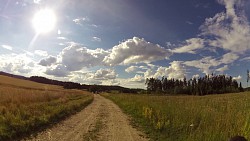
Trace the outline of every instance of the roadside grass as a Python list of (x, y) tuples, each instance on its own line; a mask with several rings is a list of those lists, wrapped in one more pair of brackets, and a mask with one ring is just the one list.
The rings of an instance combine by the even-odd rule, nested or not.
[(0, 140), (13, 140), (30, 134), (60, 120), (72, 114), (74, 114), (82, 109), (92, 102), (93, 98), (93, 95), (87, 92), (82, 91), (78, 90), (67, 90), (57, 86), (46, 85), (28, 81), (13, 78), (1, 79), (4, 77), (1, 77), (0, 82)]
[(241, 135), (250, 140), (250, 95), (249, 91), (244, 93), (218, 95), (200, 96), (161, 96), (143, 95), (121, 94), (103, 94), (103, 96), (112, 100), (126, 113), (132, 117), (132, 123), (142, 128), (147, 135), (153, 140), (166, 141), (226, 141), (231, 137), (237, 135)]

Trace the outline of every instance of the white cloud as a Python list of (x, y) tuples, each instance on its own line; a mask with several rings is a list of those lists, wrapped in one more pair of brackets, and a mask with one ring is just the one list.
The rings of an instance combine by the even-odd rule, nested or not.
[(31, 59), (27, 54), (8, 54), (4, 55), (0, 55), (0, 66), (1, 66), (0, 70), (10, 73), (15, 74), (27, 76), (42, 74), (43, 68), (39, 67), (40, 66), (35, 64), (37, 63)]
[(118, 76), (115, 72), (114, 70), (110, 69), (99, 69), (101, 70), (97, 70), (95, 74), (94, 72), (93, 79), (98, 80), (103, 80), (114, 79)]
[(242, 79), (242, 76), (239, 75), (239, 76), (231, 78), (234, 80), (238, 80), (237, 81)]
[(103, 65), (103, 58), (109, 54), (109, 52), (99, 48), (94, 50), (89, 49), (85, 47), (82, 47), (82, 45), (74, 43), (71, 44), (71, 45), (63, 49), (61, 53), (59, 54), (60, 62), (58, 63), (61, 63), (67, 67), (67, 70), (72, 71), (76, 71), (81, 69), (84, 67), (90, 67), (99, 66)]
[(113, 69), (100, 69), (95, 72), (88, 71), (84, 70), (72, 72), (71, 73), (69, 76), (71, 82), (72, 81), (81, 83), (94, 84), (113, 85), (117, 85), (120, 83), (116, 79), (118, 75), (117, 74)]
[(45, 74), (50, 75), (57, 77), (67, 77), (69, 75), (69, 71), (67, 70), (66, 66), (64, 66), (60, 64), (56, 65), (54, 65), (48, 68), (47, 69), (45, 73)]
[(7, 72), (20, 73), (27, 73), (31, 71), (31, 70), (28, 66), (28, 64), (32, 62), (25, 54), (16, 55), (18, 54), (13, 54), (11, 55), (2, 55), (0, 56), (1, 62), (0, 61), (1, 66), (1, 70), (2, 69)]
[(93, 73), (91, 72), (87, 72), (83, 70), (75, 72), (71, 72), (70, 76), (69, 74), (69, 80), (75, 82), (86, 84), (102, 84), (102, 81), (93, 79)]
[(38, 64), (42, 66), (50, 66), (55, 63), (56, 63), (57, 59), (56, 57), (52, 56), (48, 56), (48, 57), (41, 60), (40, 60)]
[(229, 65), (225, 65), (222, 67), (215, 70), (222, 73), (225, 71), (229, 69), (228, 66)]
[(167, 59), (171, 54), (171, 52), (169, 50), (165, 49), (157, 44), (153, 44), (143, 39), (137, 38), (139, 37), (134, 37), (133, 39), (129, 39), (112, 48), (111, 53), (112, 54), (110, 54), (104, 58), (104, 62), (108, 65), (112, 66), (120, 64), (120, 65), (124, 65), (140, 63), (148, 63), (156, 61), (161, 60)]
[(148, 63), (149, 64), (145, 64), (151, 68), (155, 68), (156, 66), (152, 64)]
[(182, 79), (184, 78), (186, 74), (186, 70), (184, 66), (183, 66), (181, 61), (174, 61), (172, 62), (171, 62), (169, 67), (161, 67), (163, 66), (157, 67), (159, 68), (155, 71), (151, 69), (148, 69), (144, 74), (144, 78), (152, 78), (150, 77), (158, 78), (162, 78), (164, 76), (170, 79), (172, 78), (177, 79)]
[(47, 51), (39, 50), (35, 50), (34, 54), (45, 57), (49, 55), (48, 54)]
[(129, 81), (134, 82), (143, 83), (145, 80), (145, 78), (141, 75), (136, 74), (133, 78), (129, 79)]
[(210, 74), (214, 71), (210, 69), (212, 68), (210, 67), (216, 67), (223, 64), (230, 64), (232, 63), (240, 57), (237, 54), (233, 53), (228, 53), (226, 54), (225, 54), (219, 59), (212, 58), (211, 56), (205, 57), (199, 60), (187, 61), (186, 60), (183, 64), (187, 65), (188, 66), (199, 68), (203, 73), (208, 74)]
[(154, 77), (154, 73), (155, 74), (152, 69), (148, 69), (144, 74), (144, 75), (145, 78), (149, 78)]
[(218, 65), (215, 59), (211, 59), (213, 58), (210, 56), (209, 57), (205, 57), (200, 60), (196, 60), (183, 62), (183, 64), (187, 65), (187, 66), (199, 68), (203, 73), (207, 74), (211, 74), (211, 72), (210, 68), (213, 66), (218, 66)]
[(131, 66), (127, 68), (124, 70), (128, 73), (136, 71), (137, 68), (138, 70), (138, 67), (136, 66)]
[(89, 20), (89, 18), (87, 17), (83, 17), (79, 18), (73, 19), (73, 23), (74, 22), (78, 25), (82, 26), (84, 22), (88, 22)]
[[(250, 28), (249, 23), (244, 13), (245, 12), (240, 9), (243, 9), (242, 6), (244, 2), (239, 0), (218, 0), (221, 4), (225, 5), (226, 9), (226, 12), (222, 12), (217, 14), (213, 17), (211, 18), (207, 18), (205, 22), (200, 28), (202, 32), (201, 35), (208, 37), (207, 41), (210, 46), (222, 48), (226, 50), (227, 50), (238, 53), (245, 53), (243, 52), (250, 49)], [(214, 37), (214, 39), (208, 38), (210, 37)]]
[(119, 80), (113, 79), (105, 81), (102, 83), (105, 85), (110, 85), (119, 86), (121, 84)]
[(100, 39), (102, 38), (97, 37), (92, 37), (92, 41), (99, 42), (103, 41)]
[(1, 45), (1, 47), (5, 49), (10, 50), (12, 51), (13, 49), (13, 47), (8, 45)]
[(232, 63), (239, 58), (239, 55), (238, 55), (234, 53), (227, 53), (226, 55), (225, 53), (220, 61), (220, 63), (224, 64), (228, 64)]
[(185, 77), (186, 72), (185, 68), (182, 64), (182, 62), (178, 61), (174, 61), (169, 64), (171, 64), (168, 68), (164, 68), (164, 71), (163, 68), (160, 68), (158, 69), (156, 75), (155, 73), (155, 77), (159, 77), (166, 76), (169, 78), (182, 79)]
[(135, 81), (130, 81), (130, 79), (118, 78), (115, 80), (119, 81), (120, 85), (121, 86), (129, 88), (137, 88), (146, 89), (146, 85), (143, 83), (139, 82), (139, 83)]
[(195, 52), (195, 50), (200, 49), (204, 47), (204, 40), (200, 38), (193, 38), (189, 39), (185, 41), (185, 45), (178, 48), (176, 48), (172, 51), (175, 53), (190, 53), (194, 54)]
[(240, 60), (241, 61), (250, 61), (250, 57), (245, 57)]
[(66, 40), (68, 38), (64, 37), (57, 37), (57, 39), (62, 40)]

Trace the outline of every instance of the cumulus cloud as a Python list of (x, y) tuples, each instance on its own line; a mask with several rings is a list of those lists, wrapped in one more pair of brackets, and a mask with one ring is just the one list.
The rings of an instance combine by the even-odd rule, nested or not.
[(41, 60), (40, 61), (38, 64), (42, 66), (50, 66), (55, 63), (56, 63), (57, 59), (56, 57), (52, 56), (48, 56), (48, 57)]
[(71, 73), (69, 76), (69, 80), (73, 82), (76, 82), (86, 84), (84, 83), (89, 84), (102, 84), (102, 81), (93, 79), (93, 72), (88, 72), (84, 71), (80, 70), (82, 71), (72, 72)]
[(226, 10), (227, 11), (216, 14), (214, 17), (205, 19), (205, 23), (200, 27), (202, 33), (200, 34), (206, 37), (214, 37), (212, 38), (207, 38), (207, 41), (210, 46), (222, 48), (226, 50), (227, 50), (238, 53), (242, 53), (245, 51), (250, 49), (250, 28), (249, 23), (245, 15), (243, 10), (241, 10), (243, 5), (244, 1), (238, 0), (218, 0), (221, 4), (225, 5)]
[(99, 42), (103, 41), (100, 39), (102, 38), (97, 37), (92, 37), (92, 41)]
[(70, 81), (78, 82), (82, 83), (93, 84), (113, 85), (117, 85), (120, 83), (116, 79), (118, 75), (117, 74), (114, 69), (100, 69), (96, 71), (94, 71), (96, 72), (83, 70), (79, 71), (71, 72), (70, 76), (69, 74)]
[(25, 54), (8, 54), (6, 55), (0, 55), (0, 64), (1, 68), (0, 69), (3, 71), (16, 74), (22, 74), (27, 76), (29, 72), (30, 75), (31, 73), (31, 72), (35, 70), (34, 66), (35, 62)]
[(199, 68), (203, 73), (207, 74), (211, 74), (212, 72), (211, 67), (216, 67), (223, 64), (228, 64), (232, 63), (239, 58), (239, 55), (238, 55), (234, 53), (229, 53), (225, 54), (219, 59), (214, 58), (210, 56), (202, 58), (203, 59), (190, 61), (186, 61), (182, 64), (184, 64), (188, 66)]
[(139, 37), (134, 37), (133, 39), (129, 39), (112, 48), (111, 53), (107, 56), (104, 58), (104, 62), (108, 65), (112, 66), (117, 65), (125, 65), (137, 63), (148, 63), (156, 61), (161, 60), (167, 59), (171, 54), (172, 53), (168, 50), (162, 47), (157, 44), (154, 44), (146, 41), (146, 40), (138, 38)]
[[(89, 68), (97, 66), (121, 65), (126, 65), (132, 63), (147, 63), (148, 66), (132, 66), (126, 69), (127, 72), (132, 72), (136, 68), (142, 70), (150, 67), (152, 68), (156, 67), (149, 62), (165, 59), (171, 55), (170, 51), (163, 48), (157, 45), (147, 42), (143, 39), (135, 37), (132, 39), (130, 39), (116, 46), (109, 50), (99, 49), (101, 48), (93, 49), (89, 49), (79, 44), (72, 42), (70, 42), (68, 47), (64, 48), (56, 57), (50, 56), (41, 60), (38, 64), (42, 66), (48, 66), (47, 70), (45, 73), (49, 75), (64, 76), (70, 74), (71, 72), (78, 71), (84, 68)], [(37, 51), (37, 54), (42, 54), (42, 51)], [(102, 72), (100, 70), (98, 73)], [(106, 70), (101, 70), (104, 72)]]
[(141, 75), (136, 74), (133, 78), (129, 79), (129, 81), (134, 82), (143, 83), (145, 80), (145, 78)]
[(153, 69), (149, 69), (144, 73), (144, 77), (146, 78), (150, 78), (152, 77), (156, 78), (160, 78), (164, 76), (170, 79), (172, 78), (177, 79), (182, 79), (184, 78), (186, 74), (186, 70), (184, 66), (183, 66), (181, 61), (174, 61), (172, 62), (171, 62), (169, 67), (164, 67), (160, 66), (156, 71), (151, 70)]
[(187, 40), (186, 40), (184, 45), (180, 47), (176, 48), (172, 50), (174, 53), (190, 53), (194, 54), (195, 52), (195, 50), (200, 49), (204, 47), (204, 39), (198, 38), (192, 38)]
[(99, 48), (94, 50), (89, 49), (78, 44), (72, 43), (71, 45), (63, 49), (61, 53), (59, 55), (61, 65), (62, 64), (66, 66), (69, 71), (76, 71), (81, 69), (84, 67), (90, 67), (99, 66), (103, 65), (103, 58), (109, 54), (109, 52)]
[(101, 70), (97, 70), (95, 74), (94, 72), (93, 79), (98, 80), (103, 80), (114, 79), (118, 76), (117, 75), (114, 70), (110, 69), (99, 69)]
[(155, 77), (159, 77), (166, 76), (169, 78), (182, 79), (185, 77), (186, 71), (184, 66), (183, 66), (181, 61), (174, 61), (170, 63), (170, 66), (165, 68), (163, 67), (158, 68), (157, 73), (156, 71)]
[(64, 66), (60, 64), (56, 65), (55, 65), (48, 68), (47, 69), (45, 73), (45, 74), (50, 75), (57, 77), (66, 77), (70, 74), (69, 73), (66, 67), (67, 66)]
[(119, 86), (121, 84), (119, 80), (113, 79), (111, 80), (106, 81), (103, 83), (102, 84), (106, 85), (110, 85)]

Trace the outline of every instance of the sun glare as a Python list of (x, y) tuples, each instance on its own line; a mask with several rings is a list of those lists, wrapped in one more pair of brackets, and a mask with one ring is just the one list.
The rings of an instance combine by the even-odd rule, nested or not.
[(41, 10), (36, 13), (35, 14), (33, 18), (32, 23), (34, 28), (37, 33), (46, 33), (52, 31), (55, 26), (56, 20), (56, 16), (52, 10), (48, 9), (43, 9)]

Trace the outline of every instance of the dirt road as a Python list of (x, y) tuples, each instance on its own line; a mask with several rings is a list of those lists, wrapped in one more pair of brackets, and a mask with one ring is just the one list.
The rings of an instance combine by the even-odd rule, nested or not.
[(37, 136), (22, 140), (25, 141), (81, 141), (144, 141), (148, 140), (143, 134), (132, 127), (129, 123), (128, 117), (123, 113), (120, 108), (111, 101), (102, 97), (103, 96), (95, 95), (94, 102), (77, 114), (72, 116), (51, 128), (44, 131), (40, 133), (39, 132)]

